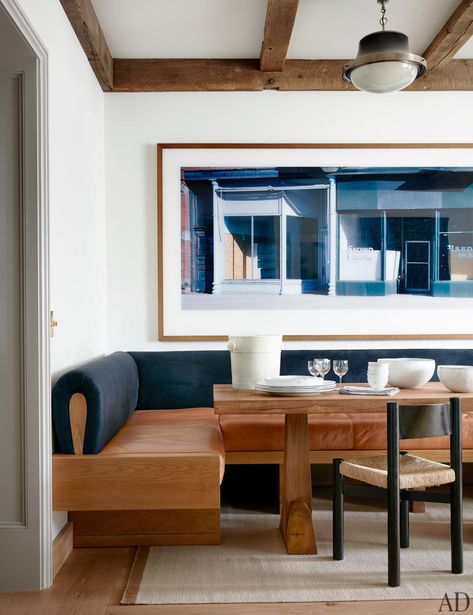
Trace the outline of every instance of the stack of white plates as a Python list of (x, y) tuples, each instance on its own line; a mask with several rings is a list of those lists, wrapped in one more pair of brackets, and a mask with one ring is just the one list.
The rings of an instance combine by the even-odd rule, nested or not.
[(311, 395), (317, 393), (325, 392), (334, 389), (336, 385), (335, 381), (321, 379), (310, 376), (281, 376), (277, 377), (266, 378), (264, 381), (256, 383), (256, 389), (267, 393), (292, 396), (297, 395)]

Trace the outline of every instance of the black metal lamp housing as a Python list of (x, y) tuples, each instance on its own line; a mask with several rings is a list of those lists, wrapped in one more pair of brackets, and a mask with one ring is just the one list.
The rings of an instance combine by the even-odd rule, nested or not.
[[(342, 76), (345, 81), (353, 85), (360, 90), (375, 93), (386, 93), (401, 90), (408, 86), (416, 79), (425, 73), (427, 69), (427, 64), (424, 58), (411, 52), (408, 37), (401, 32), (384, 30), (385, 19), (383, 14), (382, 20), (383, 30), (368, 34), (360, 40), (358, 53), (356, 59), (344, 67)], [(384, 2), (380, 2), (383, 6), (384, 11)]]

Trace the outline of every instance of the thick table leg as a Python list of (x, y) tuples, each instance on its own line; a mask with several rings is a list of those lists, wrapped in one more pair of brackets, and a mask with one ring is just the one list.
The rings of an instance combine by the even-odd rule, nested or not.
[(309, 451), (309, 442), (308, 419), (306, 414), (287, 414), (285, 421), (285, 446), (284, 463), (280, 470), (281, 475), (280, 482), (281, 515), (280, 530), (289, 554), (305, 554), (317, 552), (312, 517), (312, 490)]

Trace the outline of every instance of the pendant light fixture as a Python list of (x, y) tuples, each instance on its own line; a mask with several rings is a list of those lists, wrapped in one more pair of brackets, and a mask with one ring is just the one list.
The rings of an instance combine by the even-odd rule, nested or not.
[(382, 30), (367, 35), (360, 40), (358, 53), (356, 59), (344, 67), (342, 76), (345, 81), (353, 85), (360, 90), (375, 93), (388, 93), (404, 89), (427, 71), (427, 64), (424, 58), (411, 52), (408, 37), (401, 32), (385, 30), (387, 19), (385, 15), (387, 0), (376, 0), (381, 6), (381, 17), (380, 22)]

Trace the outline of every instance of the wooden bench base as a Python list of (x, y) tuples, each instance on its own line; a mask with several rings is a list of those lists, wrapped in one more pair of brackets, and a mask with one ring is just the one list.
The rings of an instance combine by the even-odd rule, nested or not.
[(220, 509), (205, 509), (203, 510), (162, 510), (156, 511), (146, 510), (124, 511), (77, 511), (69, 513), (69, 520), (73, 522), (74, 547), (90, 547), (152, 545), (203, 545), (220, 544)]
[(74, 547), (132, 546), (139, 545), (220, 544), (220, 461), (218, 455), (197, 453), (177, 454), (156, 453), (147, 455), (53, 455), (53, 510), (69, 511), (69, 518), (73, 523)]
[[(218, 475), (218, 459), (214, 456), (191, 455), (185, 456), (152, 455), (116, 457), (105, 461), (92, 456), (53, 455), (54, 510), (70, 510), (78, 506), (83, 509), (68, 513), (74, 529), (74, 547), (93, 547), (147, 545), (220, 544), (220, 509)], [(244, 451), (226, 453), (226, 464), (283, 464), (284, 451)], [(330, 463), (334, 457), (348, 458), (379, 454), (379, 451), (314, 451), (309, 454), (311, 463)], [(438, 461), (448, 461), (448, 451), (437, 450), (411, 452)], [(137, 502), (148, 509), (117, 510), (118, 506), (128, 505), (131, 509)], [(473, 462), (473, 450), (464, 450), (463, 457), (465, 462)], [(186, 487), (176, 491), (170, 487), (176, 482)], [(99, 504), (103, 510), (89, 510)], [(207, 488), (201, 489), (203, 475)]]

